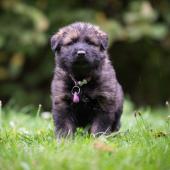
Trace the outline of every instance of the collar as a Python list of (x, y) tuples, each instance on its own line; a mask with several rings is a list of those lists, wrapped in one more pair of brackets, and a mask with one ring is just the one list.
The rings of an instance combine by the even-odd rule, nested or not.
[(82, 79), (84, 80), (78, 81), (72, 76), (74, 75), (69, 74), (71, 75), (69, 75), (73, 82), (74, 82), (75, 86), (77, 86), (82, 87), (82, 86), (87, 84), (91, 79), (91, 77), (86, 78)]
[(71, 74), (69, 75), (70, 77), (74, 83), (74, 85), (71, 91), (72, 95), (72, 99), (73, 103), (79, 103), (80, 99), (80, 95), (81, 89), (82, 86), (87, 84), (91, 79), (91, 77), (89, 77), (85, 79), (85, 78), (81, 81), (77, 81)]

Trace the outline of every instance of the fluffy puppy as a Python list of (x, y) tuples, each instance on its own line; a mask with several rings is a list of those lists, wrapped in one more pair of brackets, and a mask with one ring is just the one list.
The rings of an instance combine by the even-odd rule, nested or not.
[(120, 121), (123, 105), (123, 92), (121, 87), (117, 80), (114, 69), (111, 63), (107, 53), (108, 41), (108, 37), (106, 33), (100, 30), (100, 28), (89, 23), (77, 22), (60, 29), (57, 33), (52, 36), (51, 41), (51, 48), (55, 55), (55, 61), (56, 63), (51, 87), (52, 99), (52, 110), (56, 133), (59, 138), (74, 133), (77, 127), (86, 127), (87, 125), (90, 127), (89, 131), (94, 134), (107, 133), (118, 130), (120, 126)]

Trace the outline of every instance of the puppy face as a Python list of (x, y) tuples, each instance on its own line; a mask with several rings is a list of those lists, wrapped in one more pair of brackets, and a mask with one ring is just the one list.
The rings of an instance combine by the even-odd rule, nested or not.
[(108, 39), (107, 34), (102, 31), (96, 26), (92, 25), (88, 23), (84, 23), (78, 22), (80, 23), (74, 23), (70, 25), (60, 29), (59, 32), (52, 36), (51, 41), (51, 45), (52, 49), (55, 53), (58, 66), (65, 70), (66, 71), (71, 73), (75, 75), (78, 74), (83, 74), (91, 72), (91, 70), (95, 70), (97, 68), (102, 64), (103, 60), (105, 57), (105, 52), (107, 48), (108, 44)]

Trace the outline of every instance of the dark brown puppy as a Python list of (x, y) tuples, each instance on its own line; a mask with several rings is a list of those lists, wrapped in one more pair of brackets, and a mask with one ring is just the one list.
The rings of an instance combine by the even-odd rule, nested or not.
[(123, 106), (123, 94), (122, 89), (116, 78), (115, 72), (107, 55), (108, 39), (107, 34), (100, 30), (99, 27), (87, 23), (77, 22), (60, 29), (57, 33), (52, 36), (51, 41), (51, 45), (52, 49), (55, 54), (56, 65), (51, 88), (52, 96), (52, 109), (57, 137), (66, 136), (74, 133), (77, 127), (84, 127), (90, 124), (90, 132), (94, 134), (107, 133), (119, 130), (119, 124)]

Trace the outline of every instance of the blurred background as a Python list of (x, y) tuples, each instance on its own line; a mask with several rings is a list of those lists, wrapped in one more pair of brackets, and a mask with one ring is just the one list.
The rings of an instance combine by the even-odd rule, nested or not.
[(51, 109), (50, 88), (50, 84), (52, 77), (54, 65), (54, 57), (51, 51), (49, 40), (51, 36), (61, 27), (76, 21), (87, 21), (98, 25), (109, 34), (109, 51), (111, 59), (116, 70), (118, 79), (122, 85), (125, 93), (127, 97), (134, 102), (136, 106), (146, 105), (155, 106), (161, 106), (165, 105), (166, 101), (170, 100), (170, 0), (152, 0), (148, 1), (136, 0), (71, 0), (1, 0), (0, 3), (0, 99), (4, 104), (9, 103), (14, 103), (21, 107), (27, 105), (37, 105), (41, 103), (44, 109)]

